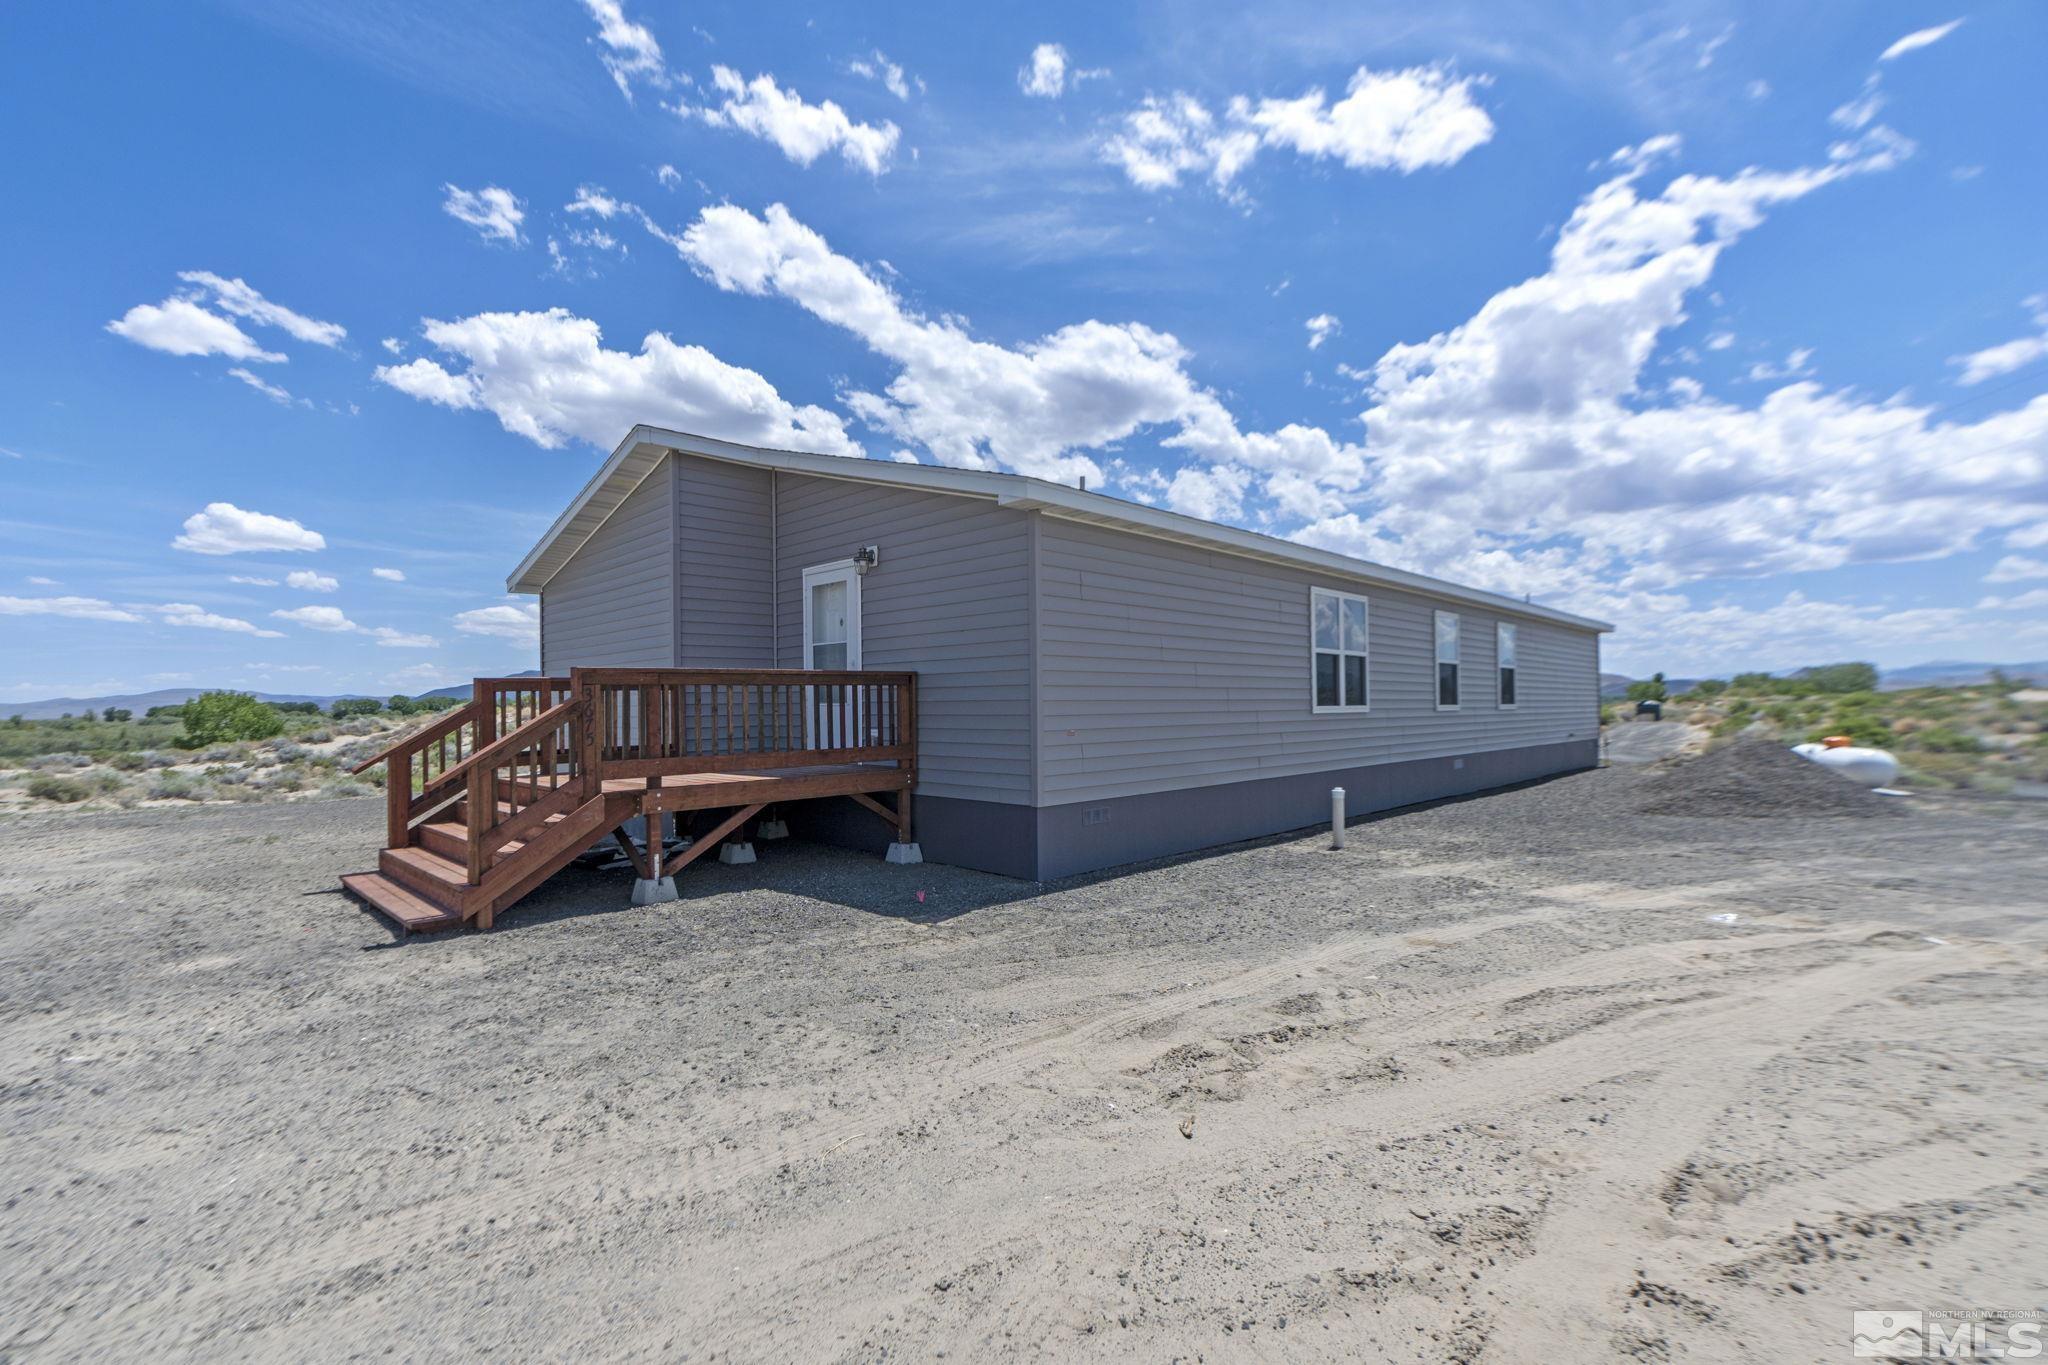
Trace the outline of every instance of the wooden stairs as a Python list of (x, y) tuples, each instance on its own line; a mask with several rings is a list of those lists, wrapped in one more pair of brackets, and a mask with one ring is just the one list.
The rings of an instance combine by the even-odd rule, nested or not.
[[(343, 887), (409, 932), (428, 932), (457, 927), (472, 920), (488, 928), (497, 912), (508, 908), (636, 813), (638, 804), (631, 796), (599, 795), (567, 811), (545, 815), (531, 836), (507, 840), (490, 853), (488, 870), (477, 884), (470, 884), (468, 872), (469, 843), (466, 813), (460, 802), (450, 818), (424, 822), (412, 830), (418, 842), (380, 851), (378, 871), (343, 876)], [(499, 803), (502, 817), (513, 814), (508, 803)]]

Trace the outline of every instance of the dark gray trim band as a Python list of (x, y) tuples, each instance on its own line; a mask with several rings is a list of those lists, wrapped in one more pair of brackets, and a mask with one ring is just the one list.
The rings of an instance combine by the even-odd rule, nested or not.
[(1356, 815), (1491, 789), (1543, 776), (1595, 767), (1598, 763), (1598, 740), (1583, 740), (1477, 753), (1460, 757), (1425, 759), (1038, 808), (1036, 812), (1037, 877), (1046, 880), (1328, 823), (1331, 787), (1345, 787), (1347, 812)]
[[(1371, 813), (1598, 766), (1598, 740), (1583, 740), (1477, 753), (1460, 757), (1425, 759), (1037, 808), (976, 800), (919, 796), (915, 802), (916, 833), (925, 859), (1028, 880), (1045, 880), (1327, 824), (1330, 787), (1345, 786), (1350, 815)], [(877, 816), (843, 799), (797, 802), (781, 808), (793, 836), (882, 855), (893, 835)]]

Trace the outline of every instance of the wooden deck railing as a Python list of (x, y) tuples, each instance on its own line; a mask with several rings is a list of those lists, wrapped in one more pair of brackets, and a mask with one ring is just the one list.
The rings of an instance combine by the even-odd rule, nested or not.
[(916, 674), (856, 671), (689, 669), (574, 669), (569, 677), (477, 678), (472, 700), (358, 767), (387, 760), (387, 839), (394, 849), (410, 843), (412, 828), (463, 798), (469, 884), (478, 885), (508, 845), (542, 832), (550, 819), (602, 794), (606, 779), (642, 779), (655, 786), (662, 776), (857, 763), (892, 763), (914, 779), (916, 759)]
[(662, 670), (577, 669), (570, 675), (573, 694), (591, 705), (584, 718), (593, 765), (606, 778), (626, 778), (828, 764), (887, 762), (914, 768), (916, 749), (916, 674), (812, 670)]

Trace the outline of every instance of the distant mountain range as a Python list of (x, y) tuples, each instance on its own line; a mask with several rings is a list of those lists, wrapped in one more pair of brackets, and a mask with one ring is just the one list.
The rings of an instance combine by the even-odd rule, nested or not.
[[(1600, 697), (1604, 701), (1625, 699), (1628, 686), (1639, 680), (1626, 675), (1603, 672), (1600, 676)], [(1679, 695), (1688, 690), (1701, 679), (1666, 676), (1665, 683), (1668, 693), (1673, 696)]]
[[(138, 719), (152, 707), (180, 705), (207, 691), (220, 689), (187, 687), (162, 689), (144, 693), (112, 695), (85, 698), (65, 697), (18, 703), (0, 703), (0, 719), (19, 714), (25, 719), (54, 719), (66, 714), (77, 715), (87, 710), (98, 712), (110, 707), (131, 710)], [(326, 707), (338, 700), (370, 696), (359, 692), (336, 694), (283, 694), (257, 691), (252, 694), (262, 701), (277, 703), (297, 703), (310, 702)], [(472, 685), (465, 683), (432, 690), (417, 695), (432, 698), (454, 697), (467, 698), (472, 694)], [(518, 677), (539, 676), (537, 669), (502, 676)], [(386, 700), (392, 693), (378, 695), (377, 700)]]
[[(2002, 670), (2008, 677), (2048, 684), (2048, 661), (2003, 664), (1959, 661), (1941, 661), (1880, 671), (1880, 689), (1897, 690), (1916, 687), (1969, 685), (1987, 682), (1993, 669)], [(16, 703), (0, 703), (0, 717), (19, 715), (27, 719), (46, 719), (114, 707), (131, 710), (139, 718), (152, 706), (179, 705), (212, 688), (170, 688), (143, 693), (81, 698), (67, 697)], [(283, 694), (258, 692), (253, 695), (266, 702), (312, 702), (325, 707), (340, 699), (367, 696), (363, 693), (327, 694)], [(1604, 701), (1624, 698), (1629, 684), (1638, 680), (1625, 674), (1600, 673), (1600, 696)], [(468, 684), (458, 684), (417, 694), (426, 698), (469, 697), (473, 688)], [(1679, 695), (1700, 679), (1667, 677), (1666, 684), (1672, 695)], [(536, 669), (506, 676), (522, 677), (539, 676)]]
[[(469, 698), (473, 696), (473, 684), (458, 684), (419, 694), (422, 698)], [(501, 675), (512, 678), (534, 677), (541, 676), (538, 670), (526, 670), (518, 673)]]
[[(0, 717), (19, 715), (27, 719), (54, 719), (66, 714), (77, 715), (88, 710), (97, 712), (112, 707), (130, 710), (139, 719), (152, 707), (180, 705), (212, 689), (187, 687), (164, 689), (143, 693), (80, 698), (66, 697), (19, 703), (0, 703)], [(312, 702), (325, 707), (345, 697), (360, 697), (367, 694), (355, 693), (329, 695), (256, 693), (256, 698), (268, 702)]]
[[(1963, 686), (1986, 683), (1995, 669), (2014, 679), (2048, 683), (2048, 661), (1997, 663), (1962, 661), (1938, 661), (1896, 669), (1879, 669), (1879, 689), (1889, 691), (1934, 686)], [(1629, 684), (1639, 680), (1626, 675), (1603, 672), (1600, 676), (1602, 700), (1618, 700), (1625, 697)], [(1682, 694), (1701, 679), (1666, 677), (1666, 687), (1672, 696)]]
[(1987, 682), (1993, 669), (2000, 671), (2010, 678), (2038, 682), (2048, 682), (2048, 660), (2030, 662), (1997, 664), (1991, 663), (1945, 661), (1928, 663), (1895, 670), (1880, 670), (1880, 689), (1899, 690), (1912, 687), (1969, 685)]

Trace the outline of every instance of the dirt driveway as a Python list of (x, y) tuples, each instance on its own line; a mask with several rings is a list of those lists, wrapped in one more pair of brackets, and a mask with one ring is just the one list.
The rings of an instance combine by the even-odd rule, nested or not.
[(2028, 807), (1925, 805), (1906, 820), (1766, 821), (1634, 816), (1635, 770), (1612, 769), (1362, 823), (1342, 854), (1303, 837), (1047, 888), (782, 844), (752, 867), (694, 866), (681, 904), (627, 909), (627, 873), (568, 872), (491, 932), (399, 942), (332, 887), (373, 857), (382, 807), (361, 801), (15, 820), (0, 827), (0, 1169), (6, 1188), (0, 1359), (209, 1358), (1139, 1358), (1571, 1361), (1847, 1358), (1854, 1307), (2037, 1306), (2048, 1227), (2048, 821)]

